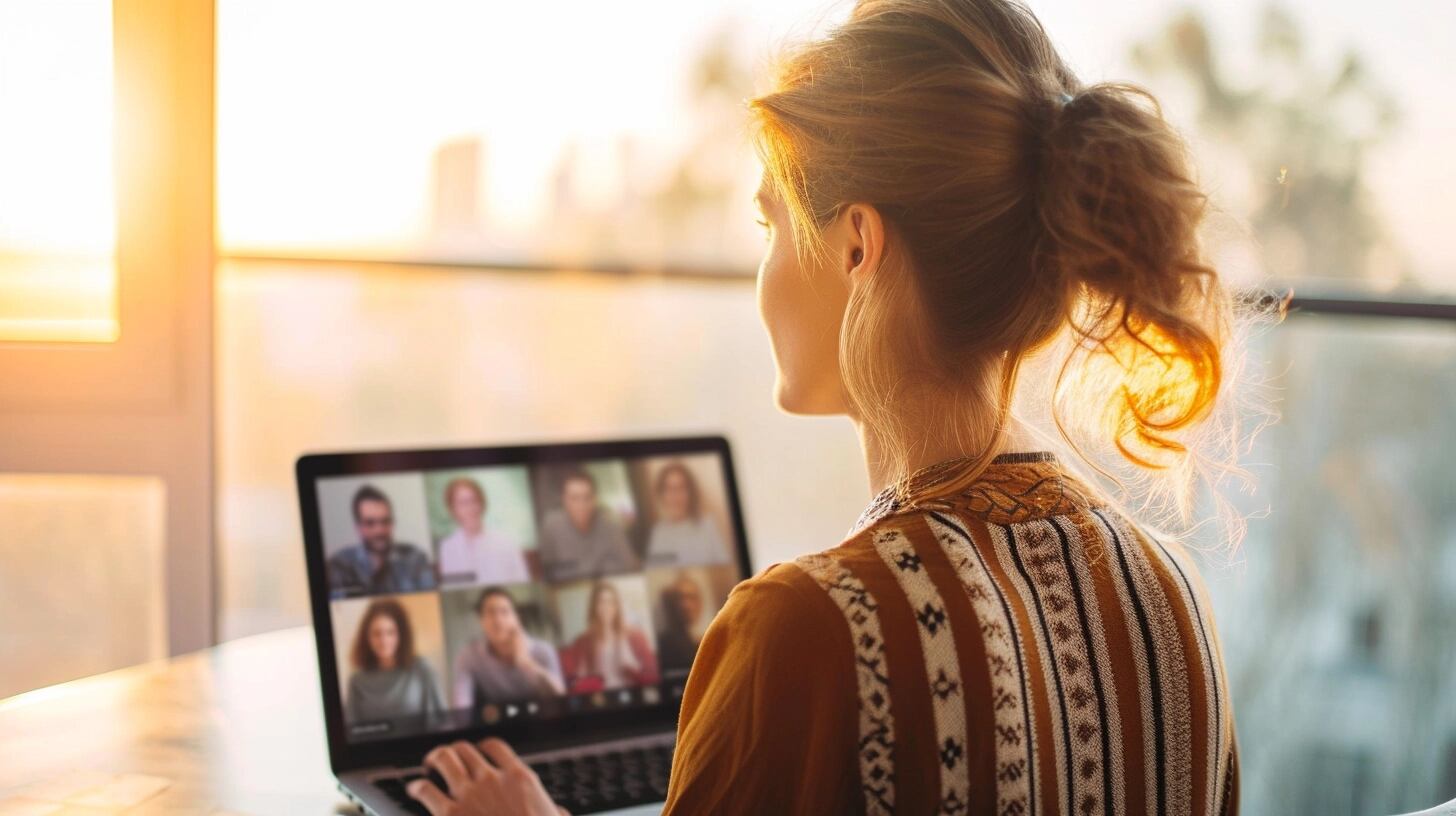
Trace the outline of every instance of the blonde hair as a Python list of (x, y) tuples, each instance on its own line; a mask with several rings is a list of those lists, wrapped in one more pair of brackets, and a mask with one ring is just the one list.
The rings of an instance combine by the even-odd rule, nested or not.
[[(884, 446), (888, 466), (903, 479), (927, 433), (972, 434), (986, 446), (959, 478), (935, 486), (936, 495), (959, 491), (981, 474), (998, 450), (1023, 362), (1034, 353), (1067, 342), (1051, 398), (1050, 412), (1063, 439), (1089, 463), (1069, 426), (1087, 427), (1137, 469), (1187, 472), (1195, 428), (1212, 413), (1232, 357), (1232, 302), (1197, 239), (1207, 200), (1194, 180), (1185, 144), (1147, 91), (1122, 83), (1081, 84), (1060, 58), (1033, 13), (1012, 0), (861, 0), (843, 24), (785, 57), (771, 91), (749, 102), (770, 189), (785, 203), (800, 252), (823, 258), (823, 230), (848, 204), (867, 203), (881, 213), (887, 244), (881, 266), (853, 289), (840, 331), (840, 367), (848, 405)], [(934, 407), (946, 413), (925, 423), (923, 411)], [(1181, 503), (1186, 509), (1191, 489), (1182, 477)]]

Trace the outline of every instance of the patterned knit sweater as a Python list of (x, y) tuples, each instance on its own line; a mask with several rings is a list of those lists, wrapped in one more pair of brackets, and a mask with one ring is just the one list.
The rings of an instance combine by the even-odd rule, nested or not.
[[(1207, 594), (1187, 554), (1173, 543), (1156, 539), (1098, 501), (1048, 453), (1003, 454), (964, 493), (915, 510), (902, 510), (888, 494), (877, 498), (841, 546), (769, 568), (737, 588), (704, 637), (683, 700), (667, 813), (1074, 814), (1236, 814), (1239, 772), (1231, 709)], [(958, 463), (947, 463), (933, 478), (953, 476)]]

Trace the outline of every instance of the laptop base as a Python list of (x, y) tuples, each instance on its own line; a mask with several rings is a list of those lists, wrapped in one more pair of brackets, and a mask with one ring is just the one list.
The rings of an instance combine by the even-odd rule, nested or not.
[[(525, 755), (522, 759), (536, 771), (556, 802), (576, 816), (589, 813), (622, 816), (654, 816), (661, 812), (675, 735), (670, 732)], [(340, 773), (339, 788), (346, 798), (370, 816), (428, 816), (426, 809), (403, 792), (405, 784), (427, 773), (423, 768), (383, 767)]]

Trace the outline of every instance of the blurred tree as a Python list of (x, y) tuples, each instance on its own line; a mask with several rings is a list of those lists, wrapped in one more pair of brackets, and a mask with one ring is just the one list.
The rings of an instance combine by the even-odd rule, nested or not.
[(1193, 9), (1179, 12), (1154, 36), (1131, 47), (1133, 64), (1149, 75), (1173, 75), (1188, 83), (1198, 98), (1198, 132), (1219, 150), (1234, 150), (1250, 172), (1250, 201), (1225, 202), (1247, 217), (1265, 271), (1276, 280), (1327, 279), (1349, 283), (1358, 280), (1387, 287), (1414, 283), (1408, 266), (1393, 247), (1365, 182), (1369, 153), (1392, 133), (1398, 122), (1397, 106), (1353, 49), (1343, 52), (1332, 71), (1310, 56), (1295, 20), (1276, 4), (1264, 8), (1255, 33), (1254, 68), (1239, 73), (1252, 81), (1245, 86), (1230, 81), (1223, 64), (1229, 49), (1217, 45), (1202, 15)]
[(671, 234), (692, 234), (707, 231), (715, 235), (719, 256), (738, 262), (742, 253), (727, 245), (722, 234), (734, 208), (732, 195), (743, 188), (744, 102), (753, 93), (754, 75), (748, 48), (743, 43), (743, 32), (730, 20), (725, 21), (707, 38), (693, 65), (688, 86), (691, 99), (686, 109), (692, 113), (684, 124), (691, 124), (690, 147), (682, 152), (666, 183), (652, 199), (654, 214), (667, 224)]

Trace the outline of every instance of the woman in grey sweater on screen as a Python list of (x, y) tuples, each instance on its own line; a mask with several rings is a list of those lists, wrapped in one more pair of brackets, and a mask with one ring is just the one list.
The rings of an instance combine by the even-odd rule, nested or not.
[(345, 700), (346, 719), (350, 723), (395, 719), (400, 717), (437, 715), (445, 709), (434, 673), (425, 659), (415, 654), (412, 629), (405, 609), (394, 599), (380, 599), (370, 603), (361, 621), (351, 652), (351, 662), (355, 670), (349, 679)]
[(653, 496), (658, 517), (649, 537), (647, 560), (650, 567), (722, 563), (730, 557), (724, 538), (714, 521), (704, 512), (702, 496), (695, 477), (683, 461), (673, 460), (664, 465), (658, 472), (653, 483)]

